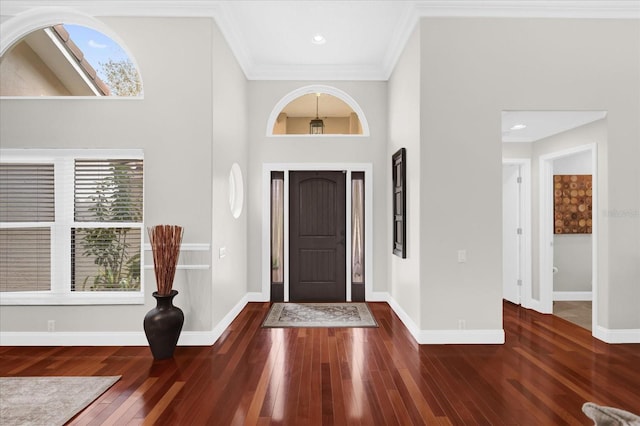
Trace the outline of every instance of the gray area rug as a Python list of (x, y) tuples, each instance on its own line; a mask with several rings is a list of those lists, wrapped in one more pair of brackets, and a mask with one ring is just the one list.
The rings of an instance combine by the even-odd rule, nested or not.
[(309, 327), (377, 327), (377, 324), (366, 303), (273, 303), (262, 325), (264, 328)]
[(0, 425), (63, 425), (118, 381), (121, 376), (102, 376), (98, 377), (0, 377)]

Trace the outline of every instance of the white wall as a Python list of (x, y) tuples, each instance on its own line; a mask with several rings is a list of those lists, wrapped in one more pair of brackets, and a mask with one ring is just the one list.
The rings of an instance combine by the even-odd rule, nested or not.
[[(406, 186), (407, 214), (406, 218), (407, 234), (407, 258), (403, 259), (388, 252), (386, 256), (390, 263), (389, 274), (390, 294), (416, 325), (420, 324), (421, 311), (420, 304), (421, 279), (420, 272), (420, 234), (421, 208), (420, 187), (421, 183), (420, 144), (420, 68), (420, 31), (419, 26), (411, 36), (389, 80), (388, 86), (389, 100), (388, 112), (389, 118), (389, 137), (387, 155), (389, 159), (399, 148), (406, 148), (407, 162), (406, 167), (407, 177)], [(384, 189), (387, 193), (388, 211), (391, 216), (392, 207), (391, 188), (392, 182), (390, 164), (387, 168), (387, 181)], [(392, 233), (391, 220), (387, 227), (390, 240)]]
[[(459, 330), (463, 319), (465, 328), (471, 330), (502, 330), (502, 233), (501, 210), (502, 205), (501, 112), (504, 108), (502, 87), (506, 82), (504, 64), (500, 62), (511, 49), (504, 47), (504, 38), (512, 37), (509, 31), (517, 33), (521, 31), (514, 21), (506, 20), (423, 18), (421, 22), (421, 188), (420, 192), (421, 202), (421, 329), (426, 330)], [(457, 250), (467, 250), (467, 263), (457, 263)]]
[[(341, 136), (325, 135), (321, 137), (297, 136), (266, 136), (267, 121), (274, 107), (284, 96), (301, 87), (309, 85), (309, 82), (284, 81), (249, 81), (249, 161), (247, 182), (248, 220), (248, 288), (250, 292), (260, 292), (262, 288), (262, 241), (262, 164), (267, 163), (371, 163), (373, 167), (373, 181), (368, 181), (365, 185), (373, 185), (373, 259), (366, 259), (373, 265), (374, 291), (387, 291), (387, 256), (390, 250), (387, 234), (387, 158), (386, 154), (387, 128), (386, 112), (387, 108), (386, 82), (313, 82), (334, 87), (347, 93), (360, 105), (369, 123), (370, 136)], [(368, 279), (365, 285), (372, 284)]]
[[(501, 110), (607, 110), (608, 140), (598, 147), (600, 211), (605, 211), (599, 229), (598, 277), (601, 306), (599, 324), (608, 329), (640, 329), (640, 312), (637, 308), (640, 292), (640, 173), (637, 163), (640, 156), (640, 102), (640, 22), (635, 20), (527, 19), (480, 19), (424, 18), (422, 22), (422, 182), (421, 187), (422, 327), (451, 328), (464, 314), (468, 328), (497, 328), (501, 325), (500, 233)], [(455, 250), (459, 248), (467, 248), (469, 261), (465, 265), (455, 264)], [(615, 216), (612, 212), (629, 212)]]
[[(553, 292), (559, 291), (570, 292), (590, 292), (592, 288), (592, 234), (555, 234), (553, 239), (554, 265), (557, 269), (553, 277)], [(591, 152), (585, 151), (580, 153), (557, 159), (553, 163), (553, 175), (570, 175), (574, 174), (589, 175), (593, 174)], [(565, 132), (557, 137), (566, 136)]]
[[(245, 199), (243, 210), (237, 219), (232, 216), (229, 201), (229, 173), (233, 163), (238, 163), (243, 175), (245, 195), (247, 191), (247, 175), (248, 141), (247, 137), (248, 119), (247, 103), (248, 93), (248, 82), (218, 28), (214, 26), (213, 33), (213, 73), (211, 77), (213, 82), (213, 141), (212, 160), (213, 194), (212, 277), (213, 281), (211, 314), (214, 326), (241, 301), (247, 291), (247, 203)], [(219, 248), (226, 248), (226, 255), (220, 259)]]
[[(177, 271), (175, 287), (180, 293), (174, 301), (185, 313), (184, 331), (207, 331), (243, 297), (246, 291), (246, 277), (237, 271), (246, 270), (246, 215), (231, 220), (227, 200), (227, 178), (232, 161), (237, 161), (246, 169), (246, 81), (211, 18), (103, 18), (104, 22), (124, 41), (137, 61), (144, 83), (144, 99), (38, 99), (0, 100), (0, 138), (3, 148), (143, 148), (145, 156), (145, 225), (178, 224), (185, 227), (184, 243), (213, 243), (215, 254), (219, 245), (228, 246), (228, 256), (222, 261), (215, 260), (209, 271)], [(0, 310), (0, 331), (47, 331), (47, 320), (56, 320), (56, 331), (89, 332), (142, 332), (142, 317), (156, 304), (151, 295), (155, 288), (153, 270), (147, 270), (145, 276), (145, 304), (122, 306), (3, 306)], [(216, 196), (216, 204), (212, 205), (212, 196)]]
[(532, 143), (502, 143), (502, 150), (503, 158), (516, 159), (522, 159), (531, 158), (532, 148)]

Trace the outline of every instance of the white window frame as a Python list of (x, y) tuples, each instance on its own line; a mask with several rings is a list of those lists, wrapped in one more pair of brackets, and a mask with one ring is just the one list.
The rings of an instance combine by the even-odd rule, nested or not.
[[(99, 305), (144, 304), (144, 222), (108, 222), (74, 222), (74, 163), (76, 159), (137, 159), (144, 160), (143, 150), (137, 149), (0, 149), (0, 161), (4, 163), (33, 163), (54, 164), (55, 187), (55, 222), (5, 223), (0, 224), (1, 228), (34, 227), (42, 227), (51, 226), (51, 291), (0, 292), (0, 305)], [(139, 228), (141, 237), (140, 291), (71, 291), (71, 227), (115, 227)]]

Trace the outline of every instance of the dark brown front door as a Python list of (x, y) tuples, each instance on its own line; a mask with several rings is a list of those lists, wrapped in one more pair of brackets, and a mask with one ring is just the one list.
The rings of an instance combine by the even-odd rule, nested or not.
[(290, 205), (289, 209), (290, 219), (290, 268), (289, 300), (295, 302), (308, 301), (325, 302), (346, 300), (346, 261), (345, 248), (346, 214), (345, 173), (341, 171), (291, 171), (290, 176)]

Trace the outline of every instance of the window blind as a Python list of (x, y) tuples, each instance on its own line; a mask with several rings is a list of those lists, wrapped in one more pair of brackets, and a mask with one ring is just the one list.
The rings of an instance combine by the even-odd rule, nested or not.
[[(140, 271), (142, 231), (143, 196), (143, 160), (94, 160), (76, 159), (74, 169), (74, 219), (77, 225), (71, 228), (71, 291), (138, 291), (140, 287)], [(112, 227), (99, 226), (95, 223), (113, 223)]]
[(140, 289), (140, 278), (141, 228), (120, 227), (122, 228), (72, 228), (71, 233), (72, 283), (71, 291), (136, 291)]
[(51, 241), (50, 228), (14, 228), (12, 229), (0, 229), (0, 291), (4, 292), (27, 291), (47, 291), (51, 289)]
[(2, 163), (0, 167), (0, 222), (53, 222), (55, 218), (54, 187), (54, 164), (24, 164)]
[(142, 222), (143, 182), (143, 160), (92, 160), (76, 159), (75, 163), (74, 184), (74, 218), (76, 222)]
[[(55, 189), (53, 164), (41, 164), (1, 163), (0, 168), (0, 221), (3, 225), (0, 231), (0, 292), (28, 291), (47, 291), (51, 289), (51, 224), (55, 219)], [(34, 226), (24, 226), (31, 223)]]

